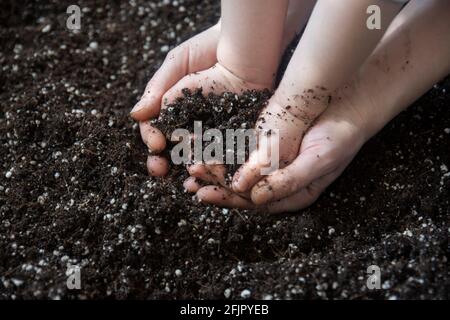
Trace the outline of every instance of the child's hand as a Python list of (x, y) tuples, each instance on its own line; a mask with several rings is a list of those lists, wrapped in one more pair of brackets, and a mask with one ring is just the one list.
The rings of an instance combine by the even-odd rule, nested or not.
[[(296, 153), (291, 153), (294, 149), (287, 150), (286, 156), (290, 163), (266, 176), (251, 188), (251, 198), (253, 203), (257, 205), (265, 205), (271, 202), (278, 209), (284, 211), (294, 210), (300, 207), (305, 207), (313, 203), (326, 187), (340, 175), (354, 157), (368, 137), (368, 132), (364, 126), (364, 122), (356, 106), (346, 99), (342, 99), (320, 117), (304, 135), (300, 148)], [(300, 134), (297, 139), (302, 140)], [(284, 199), (280, 202), (273, 201)]]
[[(134, 119), (139, 121), (141, 135), (144, 142), (153, 153), (158, 153), (165, 149), (166, 143), (164, 136), (160, 131), (150, 125), (148, 120), (159, 115), (163, 97), (176, 83), (189, 74), (210, 68), (217, 62), (216, 51), (220, 33), (220, 24), (217, 24), (183, 43), (169, 52), (162, 65), (154, 75), (147, 85), (143, 94), (140, 100), (131, 111), (131, 115)], [(157, 176), (166, 175), (168, 168), (168, 164), (166, 159), (154, 155), (150, 155), (147, 161), (147, 165), (151, 174)]]
[[(271, 81), (263, 80), (254, 81), (245, 76), (240, 77), (240, 68), (233, 67), (228, 69), (222, 68), (228, 62), (224, 62), (214, 67), (218, 62), (217, 55), (221, 25), (220, 21), (218, 24), (183, 43), (169, 52), (163, 64), (149, 82), (141, 99), (131, 111), (131, 116), (140, 122), (140, 129), (142, 138), (152, 153), (148, 158), (147, 164), (150, 174), (156, 176), (166, 175), (168, 168), (167, 160), (154, 154), (158, 153), (165, 149), (166, 143), (165, 139), (161, 132), (149, 124), (148, 120), (158, 116), (162, 105), (171, 101), (181, 94), (183, 87), (197, 88), (202, 86), (204, 94), (211, 91), (219, 93), (225, 91), (240, 92), (240, 90), (272, 87)], [(289, 3), (288, 13), (286, 18), (282, 40), (282, 48), (286, 48), (294, 36), (305, 25), (315, 0), (306, 0), (302, 3), (295, 1)], [(274, 75), (270, 74), (268, 78), (272, 79)], [(228, 55), (221, 55), (227, 60)], [(247, 81), (240, 79), (245, 77)], [(264, 69), (263, 74), (268, 72)], [(227, 45), (222, 47), (226, 49)], [(257, 72), (258, 76), (262, 74)]]
[(151, 126), (150, 122), (145, 120), (157, 117), (161, 109), (174, 101), (177, 97), (182, 96), (182, 89), (187, 88), (191, 89), (202, 88), (205, 95), (211, 92), (221, 93), (226, 91), (240, 93), (246, 90), (272, 88), (272, 82), (262, 83), (253, 83), (242, 79), (236, 74), (231, 73), (217, 61), (216, 54), (220, 29), (218, 24), (182, 44), (169, 52), (163, 64), (147, 85), (144, 95), (130, 113), (133, 118), (140, 121), (141, 136), (152, 154), (148, 157), (147, 164), (149, 173), (154, 176), (161, 176), (167, 174), (168, 164), (166, 159), (156, 155), (166, 148), (165, 136), (157, 129)]
[[(327, 109), (328, 105), (334, 100), (339, 98), (336, 94), (336, 90), (349, 80), (372, 52), (390, 23), (400, 9), (400, 5), (393, 2), (379, 2), (383, 9), (383, 29), (373, 31), (363, 27), (367, 18), (366, 9), (371, 2), (367, 0), (360, 1), (354, 0), (341, 2), (329, 0), (322, 0), (317, 2), (308, 24), (290, 62), (279, 86), (262, 115), (262, 120), (255, 127), (267, 130), (272, 129), (279, 129), (279, 136), (263, 138), (262, 145), (264, 140), (278, 138), (280, 143), (280, 168), (285, 167), (295, 159), (299, 150), (303, 135), (316, 118)], [(261, 168), (266, 167), (264, 155), (268, 152), (262, 148), (257, 152), (253, 153), (247, 163), (236, 174), (233, 181), (233, 190), (237, 192), (243, 192), (247, 191), (262, 178)], [(339, 26), (338, 30), (332, 26)]]
[[(316, 5), (300, 41), (289, 63), (285, 73), (277, 89), (256, 125), (257, 129), (272, 132), (267, 136), (262, 135), (259, 145), (271, 145), (268, 140), (278, 139), (280, 147), (279, 154), (279, 166), (283, 168), (290, 164), (298, 154), (303, 135), (319, 115), (326, 110), (331, 101), (339, 98), (334, 92), (348, 81), (372, 52), (390, 23), (401, 7), (398, 3), (378, 1), (383, 10), (382, 30), (371, 30), (362, 27), (367, 19), (366, 10), (372, 0), (358, 0), (344, 1), (320, 0)], [(249, 191), (265, 174), (262, 169), (268, 167), (266, 154), (271, 152), (262, 147), (256, 152), (252, 153), (247, 163), (235, 174), (232, 187), (235, 192), (244, 193)], [(241, 6), (251, 6), (253, 1), (249, 1)], [(264, 47), (265, 42), (253, 44)], [(256, 65), (264, 64), (261, 59)], [(251, 33), (247, 32), (246, 37), (251, 37)], [(248, 61), (253, 61), (257, 61), (256, 57)], [(235, 55), (233, 60), (240, 60)], [(247, 15), (252, 16), (248, 9)], [(242, 22), (243, 18), (239, 19), (234, 19)], [(238, 13), (233, 14), (239, 18)], [(238, 25), (237, 21), (232, 26)], [(233, 39), (227, 42), (233, 43)]]
[[(260, 208), (272, 212), (294, 211), (307, 206), (314, 202), (324, 189), (337, 178), (353, 158), (368, 137), (364, 133), (364, 122), (351, 101), (343, 99), (338, 103), (334, 104), (324, 112), (305, 135), (302, 142), (300, 150), (293, 155), (294, 159), (291, 164), (267, 176), (251, 189), (251, 200), (218, 185), (223, 185), (224, 173), (217, 169), (214, 173), (215, 180), (211, 178), (211, 174), (204, 171), (204, 167), (194, 166), (195, 176), (199, 179), (216, 185), (201, 188), (194, 178), (188, 178), (185, 183), (185, 188), (191, 192), (196, 192), (199, 199), (204, 202), (226, 207), (234, 207), (247, 209), (254, 208)], [(269, 115), (266, 122), (272, 122)], [(273, 115), (273, 121), (277, 121), (277, 117)], [(287, 147), (288, 154), (293, 150)], [(301, 136), (297, 136), (300, 141)]]
[[(311, 204), (320, 194), (345, 168), (364, 142), (386, 125), (393, 117), (418, 98), (432, 86), (450, 72), (450, 32), (450, 3), (437, 0), (424, 2), (413, 1), (403, 9), (377, 48), (362, 66), (349, 85), (340, 90), (328, 108), (305, 134), (298, 154), (292, 164), (269, 175), (251, 189), (251, 198), (255, 203), (221, 187), (211, 186), (201, 188), (191, 179), (186, 183), (190, 191), (196, 192), (201, 201), (227, 207), (252, 208), (263, 205), (271, 212), (295, 211)], [(404, 43), (410, 43), (407, 58), (404, 52)], [(414, 42), (410, 37), (411, 33), (415, 35)], [(273, 121), (277, 121), (277, 117), (272, 115)]]
[[(240, 94), (248, 90), (255, 90), (272, 89), (272, 82), (264, 83), (248, 82), (237, 75), (232, 73), (218, 62), (213, 66), (206, 70), (189, 74), (176, 83), (171, 89), (165, 93), (162, 99), (163, 103), (162, 108), (164, 108), (171, 103), (178, 97), (182, 96), (182, 90), (186, 88), (193, 91), (197, 88), (202, 88), (202, 93), (206, 95), (213, 93), (219, 94), (225, 92), (230, 92)], [(157, 153), (163, 150), (166, 144), (164, 136), (159, 130), (151, 126), (149, 122), (143, 122), (141, 125), (141, 131), (144, 130), (148, 132), (148, 145), (157, 146), (156, 150), (150, 147), (151, 153)], [(167, 171), (163, 164), (165, 160), (158, 156), (150, 156), (147, 165), (149, 173), (154, 176), (164, 175)]]
[[(163, 95), (161, 108), (165, 108), (169, 104), (174, 102), (176, 98), (182, 96), (182, 90), (186, 88), (193, 91), (197, 88), (203, 88), (202, 93), (206, 95), (211, 92), (215, 93), (232, 92), (237, 94), (241, 94), (247, 90), (260, 90), (272, 88), (272, 83), (253, 83), (245, 80), (234, 74), (229, 71), (218, 62), (208, 69), (194, 73), (191, 73), (181, 79)], [(161, 152), (165, 148), (166, 144), (165, 137), (159, 130), (155, 128), (147, 121), (140, 124), (142, 137), (146, 139), (148, 148), (153, 154)], [(156, 176), (163, 175), (168, 171), (165, 167), (165, 160), (158, 156), (150, 156), (147, 165), (150, 174)]]

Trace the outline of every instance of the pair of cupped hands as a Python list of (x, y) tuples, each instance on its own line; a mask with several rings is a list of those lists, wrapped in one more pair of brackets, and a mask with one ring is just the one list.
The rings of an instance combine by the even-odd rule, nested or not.
[[(187, 191), (195, 193), (200, 201), (224, 207), (248, 209), (259, 209), (266, 212), (275, 213), (299, 210), (312, 204), (319, 196), (343, 171), (368, 138), (364, 133), (363, 119), (352, 101), (354, 89), (351, 85), (334, 95), (340, 99), (333, 99), (324, 112), (308, 120), (291, 110), (292, 98), (288, 82), (282, 81), (263, 110), (256, 126), (261, 129), (278, 129), (280, 168), (267, 175), (261, 175), (261, 169), (268, 164), (262, 162), (260, 152), (267, 152), (259, 147), (239, 169), (234, 175), (231, 185), (225, 187), (226, 166), (216, 164), (212, 165), (198, 163), (187, 166), (190, 176), (183, 185)], [(230, 92), (238, 94), (246, 90), (273, 89), (273, 83), (257, 83), (247, 81), (239, 77), (239, 72), (231, 71), (217, 59), (217, 49), (220, 33), (220, 23), (182, 43), (169, 52), (160, 68), (148, 83), (140, 100), (131, 111), (131, 117), (139, 122), (141, 136), (150, 151), (147, 162), (148, 173), (153, 176), (165, 176), (169, 169), (169, 161), (158, 154), (166, 148), (165, 136), (148, 121), (158, 117), (162, 109), (182, 95), (182, 89), (187, 88), (193, 89), (202, 88), (204, 94)], [(284, 39), (284, 48), (292, 39)]]

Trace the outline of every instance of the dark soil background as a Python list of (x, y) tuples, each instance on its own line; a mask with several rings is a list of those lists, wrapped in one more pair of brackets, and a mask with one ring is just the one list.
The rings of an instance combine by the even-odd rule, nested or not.
[[(176, 168), (168, 178), (156, 179), (148, 176), (145, 169), (146, 149), (140, 140), (138, 129), (128, 114), (152, 74), (160, 64), (169, 48), (215, 22), (219, 13), (217, 1), (78, 1), (83, 10), (81, 33), (75, 33), (65, 29), (66, 9), (73, 1), (0, 1), (0, 295), (0, 299), (117, 298), (241, 298), (250, 292), (251, 298), (420, 298), (448, 299), (448, 234), (450, 163), (450, 79), (436, 86), (368, 143), (345, 172), (314, 205), (296, 215), (272, 216), (200, 205), (184, 192), (180, 184), (184, 171)], [(67, 264), (81, 265), (81, 290), (69, 290), (66, 286)], [(368, 290), (366, 268), (377, 264), (381, 270), (381, 290)]]

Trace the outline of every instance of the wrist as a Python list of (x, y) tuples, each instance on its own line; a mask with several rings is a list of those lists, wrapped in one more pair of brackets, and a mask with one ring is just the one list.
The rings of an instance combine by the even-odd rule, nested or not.
[(374, 104), (374, 100), (369, 99), (362, 85), (357, 81), (352, 81), (335, 92), (333, 105), (326, 112), (327, 116), (331, 117), (336, 121), (346, 123), (348, 126), (353, 128), (358, 137), (360, 143), (363, 144), (371, 138), (379, 129), (377, 123), (378, 123), (377, 114), (373, 115), (372, 111), (377, 107)]
[(356, 94), (354, 94), (354, 107), (359, 115), (359, 119), (358, 123), (365, 141), (366, 141), (375, 135), (390, 121), (403, 109), (397, 107), (396, 99), (390, 99), (388, 95), (379, 93), (384, 91), (381, 88), (373, 90), (378, 87), (375, 82), (370, 82), (360, 79), (355, 82), (358, 83), (356, 90)]
[(259, 84), (263, 84), (267, 87), (272, 87), (278, 67), (281, 53), (285, 19), (288, 5), (288, 0), (248, 0), (244, 1), (240, 0), (222, 0), (221, 5), (221, 33), (217, 50), (217, 58), (218, 62), (239, 78), (247, 82)]
[(256, 56), (251, 54), (247, 48), (240, 48), (230, 43), (223, 39), (220, 39), (218, 44), (217, 53), (217, 59), (218, 63), (234, 75), (243, 81), (253, 84), (260, 85), (270, 89), (272, 89), (279, 63), (280, 55), (279, 53), (270, 57)]

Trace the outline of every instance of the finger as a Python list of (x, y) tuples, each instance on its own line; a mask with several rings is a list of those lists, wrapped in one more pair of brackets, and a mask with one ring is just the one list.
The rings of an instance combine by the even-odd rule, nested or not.
[(313, 149), (303, 151), (289, 166), (275, 172), (264, 178), (253, 187), (251, 193), (252, 201), (256, 204), (260, 205), (287, 197), (293, 194), (312, 183), (316, 179), (329, 173), (335, 169), (332, 158), (328, 156), (322, 155)]
[(218, 38), (220, 31), (217, 25), (210, 28), (182, 44), (169, 52), (161, 66), (146, 86), (144, 93), (140, 100), (133, 108), (130, 114), (135, 120), (145, 120), (156, 117), (159, 114), (162, 96), (168, 90), (181, 79), (188, 74), (209, 68), (216, 63), (216, 50)]
[(342, 173), (344, 166), (342, 169), (336, 170), (314, 181), (306, 187), (301, 189), (296, 193), (283, 199), (273, 202), (267, 205), (267, 210), (271, 213), (275, 213), (292, 212), (300, 210), (305, 208), (313, 204), (329, 185)]
[(169, 164), (166, 158), (160, 156), (156, 156), (150, 155), (147, 159), (147, 167), (148, 171), (151, 176), (159, 177), (167, 175), (169, 168)]
[[(229, 190), (230, 188), (227, 181), (226, 174), (226, 168), (224, 165), (200, 164), (196, 164), (188, 167), (188, 171), (193, 177), (197, 177), (199, 179), (203, 182), (207, 183), (211, 183), (215, 185), (224, 187), (224, 188)], [(241, 197), (245, 199), (250, 200), (250, 191), (240, 193), (236, 193)]]
[(192, 193), (196, 193), (201, 187), (201, 186), (195, 177), (189, 177), (184, 181), (183, 185), (184, 189), (188, 192)]
[(310, 205), (318, 198), (319, 194), (314, 194), (307, 188), (303, 188), (298, 192), (288, 197), (271, 203), (267, 205), (267, 210), (268, 208), (269, 213), (281, 213), (297, 211), (307, 207)]
[(166, 140), (164, 136), (161, 131), (154, 127), (147, 121), (139, 122), (140, 131), (142, 139), (147, 146), (149, 150), (149, 152), (154, 153), (158, 153), (165, 149), (166, 145)]
[[(207, 183), (211, 183), (217, 186), (221, 186), (225, 189), (229, 190), (229, 186), (227, 185), (226, 178), (226, 170), (225, 166), (221, 165), (201, 164), (193, 164), (195, 165), (188, 166), (187, 170), (191, 176), (197, 178), (203, 182)], [(245, 193), (239, 193), (238, 195), (245, 199), (250, 200), (250, 191)]]
[(258, 161), (259, 157), (257, 151), (251, 154), (248, 161), (245, 163), (238, 169), (233, 177), (232, 186), (233, 191), (238, 192), (244, 192), (248, 191), (251, 187), (261, 179), (261, 171), (264, 166), (262, 162)]
[(190, 175), (208, 183), (212, 183), (212, 184), (225, 186), (225, 178), (226, 170), (223, 165), (212, 165), (198, 164), (194, 164), (188, 167), (188, 171)]
[(292, 161), (298, 153), (298, 149), (299, 141), (293, 143), (293, 138), (299, 136), (296, 132), (289, 136), (279, 130), (274, 130), (270, 129), (270, 136), (263, 132), (258, 139), (258, 149), (250, 154), (248, 161), (238, 169), (233, 178), (232, 187), (235, 192), (243, 193), (249, 191), (252, 187), (254, 185), (265, 176), (276, 170), (285, 166), (292, 162)]
[(244, 192), (249, 190), (260, 180), (265, 176), (276, 169), (285, 167), (289, 164), (296, 158), (306, 126), (290, 112), (289, 100), (280, 93), (275, 93), (270, 100), (268, 105), (264, 110), (259, 117), (255, 127), (258, 131), (258, 149), (250, 154), (248, 161), (238, 170), (233, 178), (233, 190), (237, 192)]
[(206, 203), (216, 205), (222, 207), (234, 208), (245, 209), (254, 209), (255, 205), (250, 201), (241, 197), (240, 196), (225, 188), (217, 186), (205, 186), (198, 190), (196, 195), (200, 201)]
[(187, 47), (179, 47), (170, 52), (169, 53), (161, 66), (149, 81), (141, 98), (133, 108), (130, 114), (135, 120), (145, 120), (157, 117), (160, 110), (161, 99), (164, 93), (180, 79), (185, 76), (187, 71), (186, 64), (188, 60), (189, 51)]

